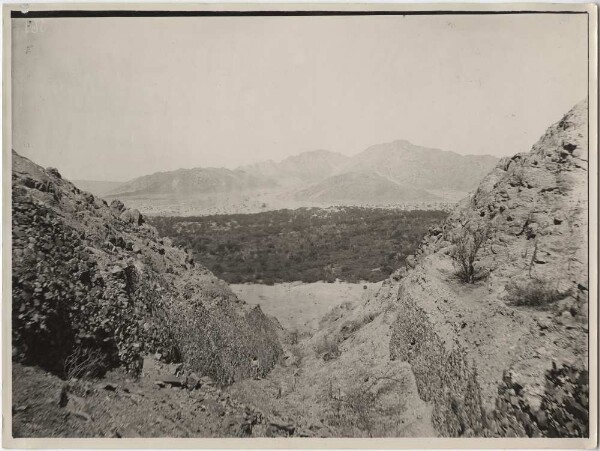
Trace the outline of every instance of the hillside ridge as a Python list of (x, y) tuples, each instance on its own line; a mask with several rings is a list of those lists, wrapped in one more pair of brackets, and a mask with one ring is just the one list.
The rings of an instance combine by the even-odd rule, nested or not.
[(227, 285), (194, 260), (186, 251), (173, 246), (168, 238), (160, 238), (156, 230), (147, 224), (138, 210), (127, 209), (118, 199), (110, 203), (78, 189), (52, 168), (44, 169), (13, 151), (13, 199), (13, 354), (16, 361), (40, 366), (63, 377), (66, 361), (80, 349), (99, 356), (98, 373), (122, 365), (133, 373), (139, 373), (144, 355), (157, 354), (164, 361), (180, 361), (191, 371), (209, 376), (222, 385), (249, 376), (253, 370), (251, 360), (257, 357), (265, 374), (274, 365), (282, 350), (277, 337), (278, 326), (267, 318), (259, 308), (252, 308), (236, 297)]
[[(473, 195), (463, 201), (442, 225), (431, 230), (407, 269), (397, 274), (399, 312), (390, 343), (391, 357), (409, 362), (416, 377), (421, 398), (433, 404), (433, 423), (441, 435), (538, 436), (585, 436), (587, 432), (587, 378), (588, 300), (587, 243), (587, 100), (578, 104), (559, 121), (551, 126), (529, 152), (502, 159), (483, 180)], [(474, 261), (473, 284), (460, 281), (458, 245), (473, 231), (485, 231), (485, 240)]]

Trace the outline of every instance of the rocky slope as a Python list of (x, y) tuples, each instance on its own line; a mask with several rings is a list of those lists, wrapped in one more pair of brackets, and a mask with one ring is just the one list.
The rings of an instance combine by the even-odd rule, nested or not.
[(227, 384), (254, 374), (257, 366), (252, 360), (257, 360), (259, 371), (264, 374), (272, 368), (281, 353), (277, 325), (265, 316), (259, 308), (252, 308), (236, 297), (226, 285), (197, 263), (184, 251), (171, 245), (169, 239), (160, 239), (155, 229), (147, 225), (138, 211), (126, 209), (120, 201), (107, 202), (80, 190), (63, 178), (55, 168), (44, 169), (13, 152), (12, 203), (12, 288), (13, 362), (37, 365), (61, 377), (72, 375), (74, 367), (87, 366), (90, 375), (100, 375), (114, 367), (122, 367), (134, 375), (140, 373), (144, 356), (152, 354), (163, 361), (182, 362), (188, 372), (212, 377), (218, 384)]
[[(440, 434), (450, 436), (527, 436), (574, 437), (587, 435), (588, 407), (588, 360), (587, 163), (587, 102), (582, 102), (546, 131), (529, 153), (503, 159), (482, 182), (474, 194), (463, 202), (442, 226), (431, 231), (409, 269), (399, 274), (398, 315), (390, 345), (391, 357), (411, 363), (421, 398), (433, 404), (433, 424)], [(466, 283), (457, 276), (458, 247), (463, 239), (472, 235), (468, 231), (485, 231), (483, 243), (473, 263), (473, 283)]]
[[(262, 381), (244, 380), (229, 387), (232, 394), (268, 410), (291, 412), (303, 428), (321, 436), (565, 437), (586, 437), (588, 433), (589, 383), (588, 377), (587, 172), (587, 104), (583, 101), (549, 129), (529, 153), (503, 159), (483, 180), (474, 195), (464, 200), (443, 224), (432, 229), (417, 253), (402, 270), (376, 288), (365, 289), (365, 297), (358, 302), (345, 302), (326, 314), (314, 335), (292, 335), (285, 343), (286, 359)], [(466, 237), (467, 250), (478, 232), (484, 238), (472, 264), (473, 274), (461, 275), (459, 250)]]

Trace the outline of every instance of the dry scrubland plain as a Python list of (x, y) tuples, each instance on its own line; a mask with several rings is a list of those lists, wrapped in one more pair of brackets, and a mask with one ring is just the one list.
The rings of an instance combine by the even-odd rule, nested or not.
[(220, 278), (230, 283), (255, 283), (271, 285), (275, 283), (299, 281), (308, 282), (341, 280), (347, 282), (382, 281), (404, 264), (407, 257), (414, 253), (428, 229), (445, 219), (447, 213), (440, 211), (386, 209), (353, 207), (336, 207), (324, 209), (315, 208), (291, 210), (287, 209), (247, 215), (224, 215), (193, 217), (154, 217), (150, 221), (162, 235), (171, 237), (175, 245), (184, 246), (192, 251), (196, 260), (200, 261)]
[[(250, 284), (233, 287), (249, 299), (247, 303), (193, 258), (146, 223), (143, 216), (116, 200), (110, 204), (76, 188), (52, 168), (44, 169), (13, 153), (13, 435), (18, 436), (182, 437), (205, 436), (320, 436), (582, 437), (588, 435), (588, 398), (587, 147), (587, 102), (580, 103), (547, 130), (529, 153), (502, 159), (470, 196), (460, 203), (447, 219), (430, 229), (414, 254), (388, 278), (365, 288), (338, 283), (309, 285), (278, 284), (259, 290)], [(297, 296), (306, 303), (281, 304)], [(345, 296), (337, 306), (329, 296)]]

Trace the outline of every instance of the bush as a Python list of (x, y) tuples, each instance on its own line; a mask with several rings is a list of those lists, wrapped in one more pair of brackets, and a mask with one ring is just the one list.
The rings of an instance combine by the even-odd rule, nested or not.
[(158, 309), (153, 303), (159, 295), (149, 281), (142, 283), (133, 267), (122, 268), (112, 267), (112, 272), (107, 272), (85, 245), (91, 241), (86, 234), (70, 227), (52, 210), (24, 196), (13, 196), (13, 252), (12, 299), (13, 343), (16, 360), (38, 365), (63, 377), (66, 361), (78, 348), (102, 354), (104, 363), (110, 366), (123, 365), (134, 372), (140, 369), (142, 352), (152, 352), (140, 344), (145, 341), (151, 343), (141, 325), (148, 321), (146, 313), (149, 308)]
[(64, 371), (65, 379), (69, 380), (74, 378), (81, 379), (79, 378), (102, 377), (108, 368), (104, 355), (97, 349), (93, 349), (80, 347), (76, 347), (70, 355), (66, 357), (64, 364)]
[[(152, 228), (133, 229), (119, 221), (105, 208), (88, 204), (77, 197), (69, 199), (69, 185), (58, 191), (83, 210), (71, 214), (73, 210), (50, 208), (36, 197), (41, 195), (23, 188), (17, 176), (13, 181), (12, 214), (12, 339), (13, 361), (39, 366), (64, 378), (98, 375), (107, 369), (119, 366), (134, 374), (141, 372), (143, 355), (159, 353), (164, 361), (183, 361), (198, 374), (211, 376), (219, 385), (250, 376), (252, 358), (259, 358), (261, 376), (270, 370), (282, 352), (274, 324), (256, 307), (244, 312), (230, 289), (202, 268), (190, 269), (184, 253), (170, 248), (168, 244), (156, 243)], [(134, 254), (133, 247), (125, 245), (133, 240), (139, 248)], [(178, 276), (167, 276), (168, 271)]]
[(407, 381), (392, 377), (387, 374), (376, 376), (368, 373), (360, 375), (351, 385), (344, 387), (336, 386), (331, 379), (324, 394), (328, 407), (328, 419), (330, 424), (339, 429), (342, 435), (375, 437), (375, 435), (380, 436), (382, 427), (381, 422), (382, 417), (388, 418), (403, 411), (405, 407), (404, 402), (391, 408), (382, 406), (382, 396), (392, 390), (404, 390)]
[(336, 339), (331, 339), (326, 336), (324, 336), (316, 342), (313, 348), (317, 356), (322, 357), (324, 361), (332, 360), (338, 358), (341, 353)]
[(297, 345), (299, 341), (299, 331), (296, 329), (294, 329), (290, 331), (289, 336), (289, 341), (291, 345)]
[(451, 256), (458, 267), (457, 275), (463, 282), (473, 284), (477, 279), (477, 272), (475, 267), (475, 263), (478, 253), (489, 238), (491, 234), (489, 226), (482, 224), (472, 224), (467, 220), (462, 220), (458, 231), (451, 236), (451, 241), (454, 246)]
[(541, 307), (546, 306), (566, 297), (566, 294), (551, 286), (550, 282), (544, 281), (537, 279), (532, 279), (520, 282), (511, 282), (505, 287), (508, 293), (507, 300), (509, 303), (517, 306), (522, 306)]

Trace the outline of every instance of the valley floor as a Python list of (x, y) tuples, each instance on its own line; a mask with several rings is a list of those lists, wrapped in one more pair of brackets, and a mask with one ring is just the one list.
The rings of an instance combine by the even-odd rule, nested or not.
[[(282, 324), (298, 325), (290, 320), (295, 317), (302, 319), (297, 333), (284, 339), (286, 355), (284, 361), (262, 380), (245, 380), (234, 384), (229, 390), (233, 397), (245, 403), (252, 403), (268, 415), (285, 415), (298, 424), (301, 428), (322, 437), (431, 437), (436, 435), (431, 422), (431, 408), (419, 398), (414, 377), (408, 363), (389, 360), (390, 323), (395, 320), (394, 307), (398, 286), (389, 280), (372, 284), (324, 283), (302, 284), (282, 284), (271, 287), (246, 285), (242, 288), (253, 295), (247, 298), (249, 302), (259, 302), (267, 315), (283, 311)], [(280, 307), (277, 303), (278, 298), (287, 294), (295, 301)], [(303, 305), (301, 298), (307, 299), (310, 305)], [(316, 318), (317, 311), (324, 314)], [(240, 285), (233, 288), (240, 291)]]
[(381, 286), (382, 282), (374, 283), (317, 282), (313, 283), (291, 282), (271, 285), (255, 284), (231, 284), (230, 287), (239, 298), (252, 305), (260, 305), (262, 309), (267, 315), (274, 316), (284, 328), (290, 331), (307, 332), (315, 332), (319, 327), (319, 321), (334, 307), (343, 303), (349, 303), (355, 305), (373, 295)]

